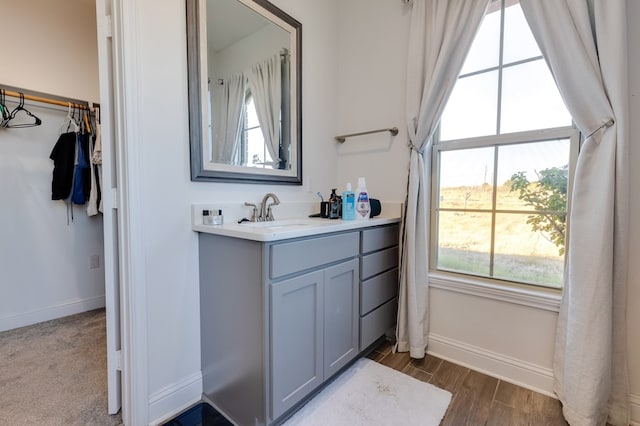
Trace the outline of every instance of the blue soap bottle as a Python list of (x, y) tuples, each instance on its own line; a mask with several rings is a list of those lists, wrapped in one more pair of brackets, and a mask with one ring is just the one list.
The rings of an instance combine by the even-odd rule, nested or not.
[(345, 191), (342, 194), (342, 220), (355, 220), (355, 194), (352, 190), (351, 183), (347, 183)]

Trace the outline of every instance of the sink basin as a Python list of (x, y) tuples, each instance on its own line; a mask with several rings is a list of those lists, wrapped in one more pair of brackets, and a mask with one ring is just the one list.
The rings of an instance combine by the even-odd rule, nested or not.
[(285, 228), (298, 227), (310, 226), (317, 225), (319, 221), (315, 221), (311, 219), (282, 219), (284, 220), (279, 220), (260, 222), (244, 222), (239, 225), (242, 227), (246, 227), (264, 229), (272, 230)]

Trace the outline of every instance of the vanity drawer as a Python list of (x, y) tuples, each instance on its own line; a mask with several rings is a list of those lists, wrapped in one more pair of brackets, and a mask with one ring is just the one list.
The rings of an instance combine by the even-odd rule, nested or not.
[(363, 256), (361, 264), (361, 273), (360, 275), (363, 280), (395, 267), (398, 265), (398, 246), (383, 250)]
[(384, 335), (387, 330), (396, 324), (397, 316), (397, 307), (398, 299), (394, 298), (370, 313), (360, 319), (360, 349), (361, 351), (365, 349), (379, 338)]
[(385, 248), (394, 246), (399, 244), (399, 225), (395, 224), (395, 225), (379, 227), (362, 231), (362, 253), (366, 253)]
[(364, 315), (391, 299), (397, 296), (398, 292), (398, 269), (396, 268), (364, 281), (360, 285), (360, 315)]
[(357, 256), (359, 252), (359, 232), (346, 233), (275, 244), (270, 247), (269, 259), (270, 265), (270, 278), (275, 278), (349, 258)]

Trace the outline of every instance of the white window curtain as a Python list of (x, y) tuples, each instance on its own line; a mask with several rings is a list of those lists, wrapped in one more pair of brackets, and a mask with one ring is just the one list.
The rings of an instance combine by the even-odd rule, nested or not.
[(245, 77), (241, 74), (237, 74), (223, 81), (223, 84), (217, 84), (214, 89), (212, 106), (213, 110), (213, 134), (212, 161), (216, 163), (231, 164), (239, 164), (239, 154), (238, 150), (240, 135), (242, 129), (241, 122), (242, 118), (245, 92)]
[(281, 58), (279, 53), (260, 63), (253, 65), (246, 73), (248, 78), (254, 100), (258, 118), (267, 149), (276, 166), (279, 163), (280, 127), (280, 114), (282, 94), (282, 85)]
[(626, 2), (601, 0), (521, 0), (522, 9), (549, 65), (565, 102), (585, 140), (578, 158), (569, 221), (567, 262), (563, 295), (558, 323), (554, 360), (555, 390), (563, 404), (564, 417), (573, 425), (603, 425), (607, 420), (616, 426), (629, 424), (626, 330), (625, 316), (628, 254), (629, 209), (628, 150), (628, 80), (626, 26)]
[(408, 53), (406, 122), (411, 150), (407, 196), (402, 228), (400, 282), (396, 350), (409, 353), (412, 358), (423, 358), (428, 341), (428, 286), (429, 198), (428, 194), (433, 136), (443, 111), (490, 0), (469, 1), (465, 0), (412, 0), (412, 7)]

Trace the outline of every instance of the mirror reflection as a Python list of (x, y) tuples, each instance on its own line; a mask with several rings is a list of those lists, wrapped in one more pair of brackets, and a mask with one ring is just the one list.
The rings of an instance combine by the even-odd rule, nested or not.
[[(200, 27), (199, 78), (195, 79), (192, 69), (195, 64), (190, 59), (190, 116), (200, 117), (201, 157), (194, 173), (194, 133), (192, 128), (192, 180), (216, 178), (257, 181), (264, 180), (300, 184), (299, 84), (299, 59), (300, 24), (265, 0), (197, 0)], [(192, 102), (192, 87), (194, 80), (200, 83), (200, 104)], [(196, 115), (194, 108), (201, 108)]]
[(210, 133), (212, 137), (212, 162), (270, 169), (285, 169), (290, 167), (290, 145), (288, 137), (283, 137), (281, 130), (288, 128), (288, 123), (281, 123), (281, 111), (287, 109), (289, 78), (289, 54), (290, 34), (264, 17), (236, 0), (207, 0), (207, 27), (208, 81), (211, 111)]

